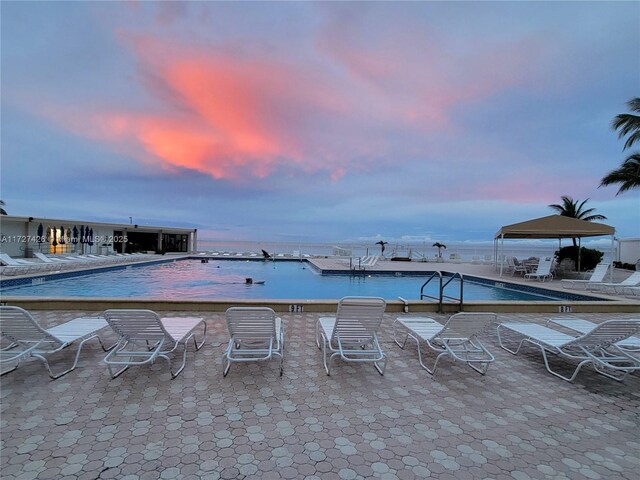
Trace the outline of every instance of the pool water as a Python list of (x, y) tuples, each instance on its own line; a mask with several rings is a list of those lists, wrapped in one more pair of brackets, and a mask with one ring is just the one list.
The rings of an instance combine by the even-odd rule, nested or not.
[[(426, 277), (418, 275), (321, 275), (306, 262), (275, 262), (224, 260), (202, 263), (198, 260), (183, 260), (138, 267), (131, 267), (92, 274), (44, 281), (39, 284), (8, 287), (1, 288), (4, 296), (48, 297), (55, 298), (64, 297), (141, 298), (182, 300), (205, 299), (337, 299), (347, 295), (366, 296), (379, 296), (389, 300), (401, 297), (410, 300), (417, 300)], [(464, 281), (464, 301), (537, 301), (554, 299), (546, 296), (490, 286)], [(457, 297), (459, 292), (459, 284), (456, 279), (445, 290), (446, 295)], [(434, 279), (425, 291), (427, 295), (437, 296), (437, 283)], [(252, 278), (253, 284), (246, 284), (246, 278)]]

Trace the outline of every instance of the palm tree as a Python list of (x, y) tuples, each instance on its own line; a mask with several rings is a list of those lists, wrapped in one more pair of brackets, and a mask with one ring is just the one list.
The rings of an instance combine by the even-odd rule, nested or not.
[[(581, 202), (574, 200), (569, 196), (561, 196), (562, 204), (552, 204), (548, 206), (556, 211), (560, 215), (587, 221), (604, 220), (608, 217), (595, 213), (595, 208), (582, 209), (589, 199), (587, 199)], [(572, 238), (574, 247), (577, 247), (577, 243), (575, 238)]]
[[(600, 187), (615, 184), (621, 185), (616, 195), (631, 189), (640, 187), (640, 152), (635, 152), (625, 159), (620, 167), (609, 172), (601, 181)], [(623, 148), (623, 151), (629, 148), (640, 140), (640, 115), (630, 114), (620, 114), (615, 117), (612, 123), (612, 128), (618, 131), (618, 137), (621, 138), (628, 135)], [(633, 112), (640, 113), (640, 97), (636, 97), (627, 102), (628, 108)]]
[(8, 215), (6, 211), (3, 207), (6, 205), (4, 201), (2, 200), (0, 200), (0, 215)]
[(383, 241), (382, 240), (375, 243), (381, 246), (381, 255), (384, 256), (385, 246), (389, 242)]
[(446, 245), (443, 244), (439, 242), (435, 242), (432, 246), (438, 248), (438, 257), (441, 258), (442, 258), (441, 248), (442, 249), (446, 249), (447, 248)]

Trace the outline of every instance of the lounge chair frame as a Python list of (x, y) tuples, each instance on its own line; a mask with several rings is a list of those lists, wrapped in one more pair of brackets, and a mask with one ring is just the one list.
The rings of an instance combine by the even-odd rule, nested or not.
[(596, 282), (587, 284), (586, 288), (592, 291), (615, 294), (622, 294), (625, 287), (632, 287), (640, 285), (640, 271), (634, 271), (631, 275), (621, 282)]
[[(0, 335), (11, 343), (0, 351), (0, 364), (11, 364), (15, 362), (14, 367), (0, 373), (4, 375), (17, 369), (21, 361), (29, 357), (34, 357), (42, 361), (50, 377), (55, 380), (74, 370), (77, 366), (84, 344), (90, 340), (97, 339), (102, 349), (107, 351), (114, 347), (106, 347), (97, 332), (107, 327), (107, 322), (101, 318), (78, 318), (46, 330), (37, 323), (30, 313), (20, 307), (10, 306), (0, 306)], [(47, 357), (66, 348), (76, 341), (79, 341), (72, 366), (66, 370), (56, 373), (52, 370)]]
[(334, 358), (338, 357), (347, 362), (360, 363), (364, 362), (373, 363), (375, 368), (383, 376), (385, 371), (387, 360), (378, 340), (377, 331), (380, 327), (383, 317), (386, 304), (384, 299), (376, 297), (345, 297), (340, 300), (335, 317), (320, 317), (316, 325), (316, 344), (323, 353), (323, 362), (327, 375), (331, 375), (331, 363)]
[(536, 279), (543, 282), (547, 279), (552, 280), (553, 276), (551, 269), (554, 262), (550, 259), (540, 259), (536, 271), (531, 273), (525, 273), (524, 276), (525, 279)]
[(589, 287), (593, 287), (595, 284), (606, 283), (602, 281), (611, 267), (609, 263), (600, 262), (593, 270), (589, 279), (578, 280), (566, 279), (561, 280), (561, 284), (563, 288), (585, 290)]
[[(103, 313), (108, 323), (118, 335), (119, 339), (114, 349), (106, 355), (103, 361), (107, 365), (112, 378), (116, 378), (131, 366), (153, 364), (159, 357), (167, 361), (172, 379), (178, 376), (186, 366), (187, 344), (192, 340), (196, 351), (200, 350), (206, 339), (207, 325), (204, 319), (191, 317), (160, 318), (157, 313), (150, 310), (138, 309), (110, 309)], [(175, 352), (182, 345), (182, 359), (179, 367), (175, 372), (169, 355)], [(198, 343), (194, 330), (202, 324), (203, 328), (202, 340)]]
[[(394, 323), (393, 332), (394, 341), (400, 348), (404, 349), (409, 338), (413, 339), (416, 343), (420, 365), (429, 373), (434, 376), (440, 359), (446, 357), (465, 363), (471, 368), (479, 373), (484, 375), (495, 358), (478, 339), (477, 335), (489, 325), (496, 321), (497, 316), (492, 313), (475, 313), (461, 312), (450, 317), (444, 325), (431, 318), (419, 317), (398, 317)], [(421, 341), (438, 354), (431, 368), (424, 364), (421, 348)], [(399, 325), (404, 335), (404, 339), (401, 343), (398, 339), (398, 329)]]
[[(573, 331), (579, 334), (583, 335), (587, 333), (599, 324), (580, 318), (551, 318), (547, 320), (546, 326), (557, 325)], [(631, 336), (615, 344), (619, 347), (619, 348), (628, 352), (640, 352), (640, 337), (635, 336)], [(640, 322), (640, 319), (634, 321)]]
[[(516, 355), (525, 343), (530, 344), (538, 348), (542, 352), (545, 367), (549, 373), (571, 383), (576, 377), (583, 366), (591, 364), (596, 372), (617, 381), (623, 381), (628, 374), (640, 369), (640, 361), (636, 358), (618, 347), (616, 344), (640, 331), (640, 322), (636, 320), (616, 320), (607, 321), (597, 325), (587, 333), (578, 337), (574, 337), (538, 324), (502, 323), (497, 328), (498, 340), (501, 347), (508, 352)], [(566, 376), (553, 370), (549, 363), (548, 352), (565, 358), (580, 361), (570, 376)], [(505, 329), (514, 334), (522, 337), (515, 349), (505, 346), (501, 329)]]
[(228, 346), (223, 355), (223, 377), (227, 375), (233, 362), (269, 361), (275, 356), (279, 359), (280, 376), (283, 376), (284, 349), (284, 324), (271, 308), (263, 307), (232, 307), (226, 310), (226, 320), (230, 335)]

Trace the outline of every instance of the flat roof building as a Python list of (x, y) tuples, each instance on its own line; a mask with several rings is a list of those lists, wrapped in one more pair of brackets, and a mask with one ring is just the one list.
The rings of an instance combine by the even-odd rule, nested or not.
[(49, 254), (79, 254), (92, 253), (97, 254), (151, 252), (157, 253), (170, 252), (192, 252), (197, 250), (197, 229), (190, 229), (132, 224), (105, 223), (88, 221), (2, 215), (0, 219), (0, 251), (14, 257), (31, 257), (34, 251), (40, 251)]

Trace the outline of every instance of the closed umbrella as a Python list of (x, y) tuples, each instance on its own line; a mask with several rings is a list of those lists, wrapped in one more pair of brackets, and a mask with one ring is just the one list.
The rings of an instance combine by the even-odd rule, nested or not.
[(65, 243), (65, 230), (64, 226), (61, 226), (60, 230), (61, 230), (60, 238), (59, 243), (60, 245), (64, 245)]
[(44, 228), (42, 224), (43, 223), (40, 223), (37, 229), (37, 241), (39, 245), (39, 250), (41, 250), (41, 245), (44, 241)]
[(74, 247), (73, 251), (76, 252), (76, 249), (75, 244), (76, 246), (78, 242), (78, 238), (79, 232), (77, 226), (74, 225), (72, 232), (71, 238), (71, 242), (74, 246)]
[(56, 253), (56, 248), (58, 244), (57, 239), (57, 229), (54, 227), (52, 230), (53, 237), (52, 242), (52, 244), (54, 248), (54, 253)]
[(84, 245), (86, 242), (86, 235), (84, 226), (81, 225), (80, 230), (80, 238), (81, 250), (81, 254), (84, 254)]
[[(87, 237), (87, 243), (88, 243), (90, 247), (94, 245), (93, 233), (93, 229), (90, 229)], [(90, 253), (91, 253), (91, 248), (89, 249)]]

